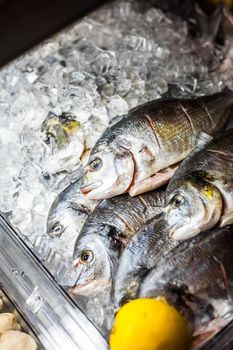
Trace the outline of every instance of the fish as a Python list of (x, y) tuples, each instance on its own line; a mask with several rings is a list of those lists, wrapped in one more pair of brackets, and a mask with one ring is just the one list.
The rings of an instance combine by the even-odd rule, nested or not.
[(193, 332), (194, 342), (198, 345), (206, 341), (215, 334), (232, 319), (233, 305), (233, 280), (232, 276), (233, 266), (233, 226), (229, 225), (221, 228), (217, 228), (201, 234), (188, 241), (182, 242), (179, 246), (175, 248), (164, 258), (159, 261), (155, 268), (149, 272), (140, 287), (137, 297), (142, 298), (164, 298), (178, 309), (187, 319)]
[(221, 92), (208, 96), (203, 96), (192, 99), (174, 99), (164, 98), (149, 102), (130, 111), (127, 117), (123, 118), (105, 131), (92, 149), (88, 163), (84, 170), (84, 183), (81, 189), (82, 193), (89, 199), (105, 199), (128, 192), (132, 196), (146, 192), (167, 183), (177, 168), (177, 164), (181, 161), (199, 144), (205, 142), (226, 128), (233, 103), (233, 92), (227, 88)]
[(126, 247), (120, 259), (117, 271), (114, 278), (113, 289), (114, 307), (116, 311), (128, 301), (135, 298), (138, 292), (140, 286), (147, 273), (154, 267), (161, 257), (165, 256), (175, 247), (179, 244), (179, 242), (171, 239), (167, 234), (166, 226), (163, 211), (141, 227), (135, 234)]
[(74, 248), (74, 244), (81, 229), (85, 221), (89, 214), (93, 211), (95, 207), (98, 203), (98, 201), (92, 201), (88, 199), (80, 193), (80, 188), (82, 183), (82, 179), (80, 178), (72, 183), (63, 190), (55, 199), (49, 211), (47, 221), (47, 227), (46, 231), (47, 235), (53, 239), (58, 239), (66, 249), (72, 253)]
[(81, 124), (73, 114), (67, 113), (63, 113), (59, 116), (49, 113), (47, 117), (44, 121), (41, 127), (41, 131), (44, 136), (44, 142), (48, 145), (51, 150), (51, 156), (46, 160), (42, 166), (43, 173), (44, 175), (59, 174), (63, 172), (71, 172), (78, 166), (79, 166), (86, 151), (85, 147), (84, 134), (83, 129)]
[(77, 132), (80, 127), (80, 122), (76, 119), (74, 115), (67, 113), (63, 113), (59, 116), (52, 114), (54, 113), (49, 113), (47, 117), (42, 124), (41, 131), (45, 134), (44, 143), (50, 144), (53, 140), (56, 144), (59, 150), (63, 148), (69, 144), (70, 140)]
[(166, 190), (165, 199), (165, 206), (164, 210), (167, 223), (168, 234), (175, 240), (183, 240), (191, 238), (201, 232), (212, 228), (217, 225), (222, 226), (233, 223), (233, 129), (230, 129), (221, 135), (215, 138), (205, 145), (203, 145), (193, 151), (183, 162), (172, 178)]
[(151, 218), (161, 212), (163, 205), (164, 188), (132, 198), (126, 194), (101, 201), (92, 213), (87, 219), (76, 241), (73, 257), (73, 264), (77, 272), (77, 280), (75, 285), (70, 290), (71, 294), (82, 294), (91, 293), (95, 290), (102, 290), (110, 285), (121, 255), (126, 245), (140, 227)]

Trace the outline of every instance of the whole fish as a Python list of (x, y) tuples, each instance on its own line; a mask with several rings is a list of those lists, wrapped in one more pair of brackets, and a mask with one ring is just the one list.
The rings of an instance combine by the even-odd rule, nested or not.
[(203, 134), (214, 135), (224, 129), (227, 125), (233, 103), (233, 92), (227, 89), (214, 95), (199, 97), (195, 99), (160, 99), (149, 102), (130, 111), (128, 117), (121, 120), (106, 130), (97, 142), (92, 150), (85, 172), (84, 184), (81, 191), (90, 199), (104, 199), (127, 192), (132, 196), (154, 189), (168, 182), (175, 170), (176, 164), (185, 158), (202, 140)]
[(211, 228), (217, 225), (223, 226), (227, 224), (233, 223), (233, 129), (230, 129), (220, 136), (215, 138), (207, 144), (193, 151), (191, 155), (185, 160), (174, 175), (169, 184), (166, 191), (165, 208), (166, 217), (168, 232), (173, 239), (182, 240), (192, 237), (200, 232)]
[(101, 291), (106, 286), (111, 285), (111, 281), (121, 255), (126, 245), (138, 229), (146, 222), (161, 211), (164, 205), (163, 201), (164, 189), (150, 192), (143, 195), (132, 198), (126, 194), (117, 197), (102, 201), (89, 216), (86, 221), (76, 242), (73, 256), (74, 262), (77, 272), (77, 280), (76, 285), (71, 289), (71, 293), (80, 294), (91, 292), (98, 287)]
[(142, 226), (130, 241), (126, 247), (120, 259), (119, 265), (115, 276), (113, 289), (114, 293), (114, 304), (116, 311), (127, 301), (136, 297), (140, 285), (148, 271), (154, 267), (161, 257), (165, 256), (172, 249), (180, 243), (172, 239), (167, 235), (166, 224), (163, 213), (161, 213)]
[(165, 258), (160, 260), (156, 267), (148, 274), (141, 286), (138, 295), (139, 298), (150, 297), (148, 298), (164, 297), (185, 315), (193, 328), (195, 341), (199, 344), (217, 332), (227, 323), (233, 318), (233, 280), (232, 276), (233, 266), (233, 226), (228, 226), (201, 234), (189, 241), (181, 243), (178, 247), (172, 250)]
[(71, 253), (74, 248), (74, 244), (81, 229), (87, 217), (92, 211), (94, 209), (98, 202), (89, 200), (80, 193), (80, 188), (83, 181), (80, 179), (71, 184), (60, 193), (56, 198), (51, 207), (48, 215), (47, 224), (47, 234), (52, 238), (58, 238), (64, 245), (65, 249), (70, 249)]

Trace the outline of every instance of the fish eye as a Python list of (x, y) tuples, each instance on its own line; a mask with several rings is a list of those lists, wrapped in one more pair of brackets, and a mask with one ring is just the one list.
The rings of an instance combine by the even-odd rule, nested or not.
[(85, 264), (88, 264), (93, 261), (94, 257), (94, 255), (92, 251), (90, 250), (85, 250), (81, 252), (80, 258), (81, 262)]
[(62, 224), (58, 224), (54, 226), (52, 230), (52, 234), (55, 236), (60, 236), (61, 234), (64, 230), (64, 228)]
[(46, 132), (46, 137), (44, 141), (47, 145), (48, 144), (50, 143), (50, 139), (53, 138), (55, 138), (54, 134), (50, 131)]
[(103, 163), (101, 159), (99, 158), (95, 158), (89, 165), (93, 171), (97, 171), (98, 170), (102, 167)]
[(184, 204), (185, 200), (184, 196), (183, 196), (179, 194), (176, 195), (172, 198), (171, 203), (174, 207), (178, 208), (182, 205)]

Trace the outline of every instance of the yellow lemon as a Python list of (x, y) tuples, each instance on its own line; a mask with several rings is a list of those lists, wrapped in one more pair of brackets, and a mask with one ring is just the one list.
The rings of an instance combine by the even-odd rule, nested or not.
[(117, 314), (113, 328), (110, 337), (110, 346), (111, 350), (186, 350), (190, 349), (191, 343), (191, 334), (189, 330), (187, 322), (181, 314), (172, 306), (167, 303), (165, 299), (136, 299), (124, 305)]

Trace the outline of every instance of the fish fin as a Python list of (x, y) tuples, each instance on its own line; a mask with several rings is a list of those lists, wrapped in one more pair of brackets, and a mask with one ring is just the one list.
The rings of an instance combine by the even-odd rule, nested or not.
[(111, 127), (123, 119), (128, 117), (128, 115), (122, 115), (120, 116), (116, 116), (112, 118), (109, 122), (108, 128)]
[(163, 95), (162, 93), (161, 99), (182, 98), (188, 98), (190, 97), (190, 93), (189, 93), (185, 90), (184, 90), (178, 86), (174, 84), (170, 83), (168, 85), (168, 89)]
[(196, 147), (207, 143), (211, 141), (213, 138), (213, 137), (204, 132), (200, 131), (197, 136), (196, 139)]
[(232, 34), (233, 32), (233, 15), (232, 11), (225, 6), (223, 10), (224, 18), (226, 23), (224, 24), (229, 28), (227, 28), (230, 33)]
[(233, 212), (226, 214), (221, 216), (219, 223), (219, 226), (222, 227), (228, 225), (233, 224)]
[(221, 327), (216, 327), (216, 328), (211, 330), (207, 330), (207, 331), (197, 335), (193, 337), (193, 344), (194, 348), (198, 348), (202, 346), (207, 343), (207, 341), (213, 338), (221, 329)]
[(69, 208), (73, 209), (73, 210), (87, 215), (91, 215), (90, 214), (92, 210), (83, 204), (75, 202), (70, 202)]
[(91, 149), (84, 149), (84, 150), (80, 158), (81, 161), (83, 166), (86, 166), (88, 162), (91, 152)]
[(195, 17), (197, 25), (197, 30), (199, 31), (199, 35), (207, 41), (212, 42), (210, 43), (214, 42), (220, 30), (220, 28), (223, 16), (223, 5), (221, 4), (218, 5), (215, 10), (212, 14), (208, 16), (201, 8), (196, 2), (195, 7)]
[(176, 164), (172, 166), (162, 170), (156, 174), (148, 178), (138, 182), (134, 183), (129, 189), (129, 195), (133, 197), (140, 194), (153, 190), (162, 186), (163, 185), (167, 184), (170, 179), (171, 178), (178, 167), (178, 165)]

